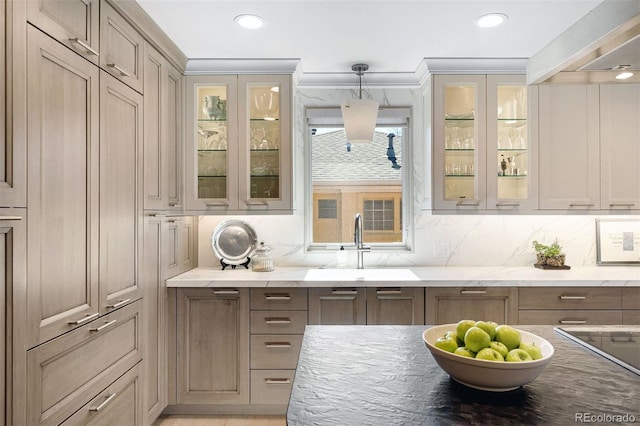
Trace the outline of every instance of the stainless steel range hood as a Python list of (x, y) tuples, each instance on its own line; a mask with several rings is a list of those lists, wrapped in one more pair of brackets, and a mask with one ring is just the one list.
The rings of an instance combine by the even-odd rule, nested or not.
[[(602, 83), (606, 82), (627, 83), (640, 83), (640, 0), (605, 0), (527, 61), (527, 84), (558, 83)], [(614, 71), (623, 65), (634, 72), (634, 76), (625, 80), (616, 80), (615, 75), (620, 71)]]

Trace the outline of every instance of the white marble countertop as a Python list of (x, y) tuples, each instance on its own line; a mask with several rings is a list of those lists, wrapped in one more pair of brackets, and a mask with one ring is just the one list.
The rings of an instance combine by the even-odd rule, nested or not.
[(316, 272), (318, 268), (297, 266), (299, 267), (277, 267), (271, 272), (256, 272), (242, 268), (222, 270), (218, 267), (196, 268), (167, 280), (167, 287), (359, 287), (392, 286), (405, 287), (507, 286), (640, 286), (640, 267), (628, 266), (572, 266), (570, 270), (543, 270), (528, 266), (452, 266), (367, 268), (361, 273), (357, 270), (325, 270), (320, 275)]

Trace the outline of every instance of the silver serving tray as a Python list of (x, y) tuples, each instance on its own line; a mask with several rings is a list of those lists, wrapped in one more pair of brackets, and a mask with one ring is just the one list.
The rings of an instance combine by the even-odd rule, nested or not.
[(217, 257), (229, 265), (239, 265), (245, 263), (255, 250), (258, 242), (256, 233), (249, 225), (242, 221), (238, 220), (227, 220), (220, 223), (213, 232), (211, 240), (211, 245), (214, 252)]

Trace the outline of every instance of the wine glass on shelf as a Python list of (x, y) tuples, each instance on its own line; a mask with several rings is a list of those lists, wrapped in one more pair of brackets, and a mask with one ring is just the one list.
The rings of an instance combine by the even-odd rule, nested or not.
[(263, 119), (271, 121), (276, 120), (276, 115), (278, 111), (278, 104), (273, 92), (269, 89), (263, 89), (255, 92), (253, 99), (255, 108), (257, 112), (261, 115)]
[(515, 139), (514, 146), (514, 148), (519, 149), (526, 149), (526, 142), (524, 137), (523, 136), (523, 132), (525, 128), (525, 125), (516, 128), (517, 135)]

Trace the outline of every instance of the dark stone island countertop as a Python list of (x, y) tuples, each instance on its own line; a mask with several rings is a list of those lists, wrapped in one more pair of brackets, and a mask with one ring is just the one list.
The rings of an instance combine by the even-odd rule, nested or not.
[(548, 339), (555, 349), (554, 357), (541, 374), (532, 382), (516, 390), (502, 393), (485, 392), (468, 388), (452, 380), (437, 364), (423, 343), (422, 332), (430, 326), (307, 326), (305, 333), (287, 413), (287, 425), (337, 425), (344, 426), (367, 425), (452, 425), (464, 424), (485, 425), (566, 425), (583, 423), (602, 424), (624, 424), (630, 420), (640, 424), (640, 376), (554, 332), (552, 326), (518, 326)]

